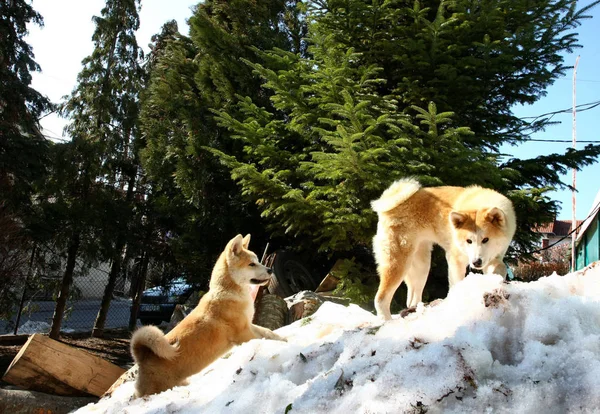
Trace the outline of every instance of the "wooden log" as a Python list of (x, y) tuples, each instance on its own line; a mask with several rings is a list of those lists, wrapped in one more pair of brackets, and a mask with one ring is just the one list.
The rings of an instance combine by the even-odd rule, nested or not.
[(254, 317), (254, 323), (260, 326), (273, 330), (277, 329), (285, 325), (287, 321), (288, 308), (285, 300), (278, 296), (273, 294), (263, 294), (261, 297), (259, 302), (254, 305), (256, 305), (256, 309)]
[(30, 391), (18, 390), (0, 389), (0, 412), (15, 414), (65, 414), (73, 411), (88, 404), (97, 402), (99, 398), (93, 397), (71, 397), (59, 396)]
[(339, 271), (339, 270), (343, 264), (343, 260), (337, 260), (336, 262), (329, 272), (324, 278), (319, 285), (315, 291), (318, 293), (323, 292), (332, 291), (336, 288), (338, 284), (340, 279), (338, 277), (334, 276), (335, 272)]
[(2, 379), (7, 382), (25, 389), (59, 395), (74, 396), (84, 396), (88, 395), (101, 396), (125, 370), (111, 363), (89, 353), (77, 349), (39, 334), (34, 334), (28, 340), (13, 360)]
[(294, 295), (285, 299), (289, 309), (289, 322), (292, 323), (300, 319), (310, 316), (315, 313), (324, 301), (322, 297), (318, 294), (310, 291), (303, 291), (297, 293)]

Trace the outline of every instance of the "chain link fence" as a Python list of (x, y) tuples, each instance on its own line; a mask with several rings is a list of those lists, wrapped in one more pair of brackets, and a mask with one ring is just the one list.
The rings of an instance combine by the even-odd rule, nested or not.
[[(65, 258), (48, 250), (37, 254), (38, 258), (30, 262), (27, 269), (21, 268), (21, 276), (9, 286), (2, 286), (3, 289), (9, 289), (12, 296), (12, 309), (3, 311), (4, 318), (0, 320), (0, 334), (30, 334), (36, 332), (47, 333), (51, 327), (56, 305), (56, 299), (61, 287)], [(111, 262), (88, 264), (78, 260), (61, 328), (61, 332), (92, 332), (109, 277)], [(132, 298), (135, 294), (131, 281), (137, 264), (133, 259), (123, 266), (123, 270), (117, 279), (104, 328), (109, 329), (128, 328), (131, 311)], [(30, 252), (31, 257), (36, 256)]]

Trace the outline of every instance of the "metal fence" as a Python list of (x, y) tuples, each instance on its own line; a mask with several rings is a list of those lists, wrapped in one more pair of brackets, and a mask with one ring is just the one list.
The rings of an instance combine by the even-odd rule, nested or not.
[[(14, 301), (14, 305), (9, 317), (0, 321), (0, 334), (30, 334), (36, 332), (48, 332), (51, 326), (56, 304), (56, 300), (62, 281), (63, 267), (59, 260), (56, 266), (51, 265), (35, 269), (28, 278), (23, 277), (18, 284), (12, 286)], [(61, 332), (91, 332), (101, 306), (101, 301), (107, 284), (110, 267), (110, 263), (101, 263), (93, 265), (86, 265), (78, 262), (76, 269), (61, 327)], [(128, 270), (128, 265), (117, 280), (105, 324), (104, 329), (127, 328), (129, 323), (133, 292), (131, 292), (131, 274)]]

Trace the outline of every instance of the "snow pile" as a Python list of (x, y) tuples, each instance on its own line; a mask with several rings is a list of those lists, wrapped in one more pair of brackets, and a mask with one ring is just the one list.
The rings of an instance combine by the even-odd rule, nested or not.
[[(51, 325), (45, 322), (41, 321), (35, 321), (29, 320), (20, 326), (17, 333), (20, 334), (24, 334), (29, 335), (37, 333), (50, 333)], [(64, 333), (69, 333), (74, 332), (74, 329), (65, 328), (60, 330)]]
[(38, 333), (48, 333), (52, 327), (48, 323), (40, 321), (33, 321), (29, 320), (20, 326), (18, 330), (18, 334), (26, 334), (28, 335)]
[(504, 283), (499, 276), (471, 275), (452, 289), (447, 299), (431, 306), (420, 305), (415, 313), (383, 324), (373, 315), (357, 307), (325, 303), (314, 316), (276, 331), (289, 339), (287, 343), (264, 340), (254, 340), (240, 346), (202, 372), (190, 378), (190, 385), (141, 399), (132, 399), (133, 383), (125, 383), (111, 397), (82, 408), (79, 412), (143, 413), (296, 413), (484, 412), (555, 413), (600, 411), (600, 265), (585, 271), (562, 276), (553, 275), (531, 283)]

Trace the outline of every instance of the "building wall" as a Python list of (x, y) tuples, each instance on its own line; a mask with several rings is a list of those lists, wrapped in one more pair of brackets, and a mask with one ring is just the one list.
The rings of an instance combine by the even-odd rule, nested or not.
[(577, 255), (576, 258), (576, 269), (578, 270), (583, 268), (593, 262), (600, 260), (600, 245), (599, 222), (599, 215), (596, 215), (581, 237), (579, 243), (576, 248)]

